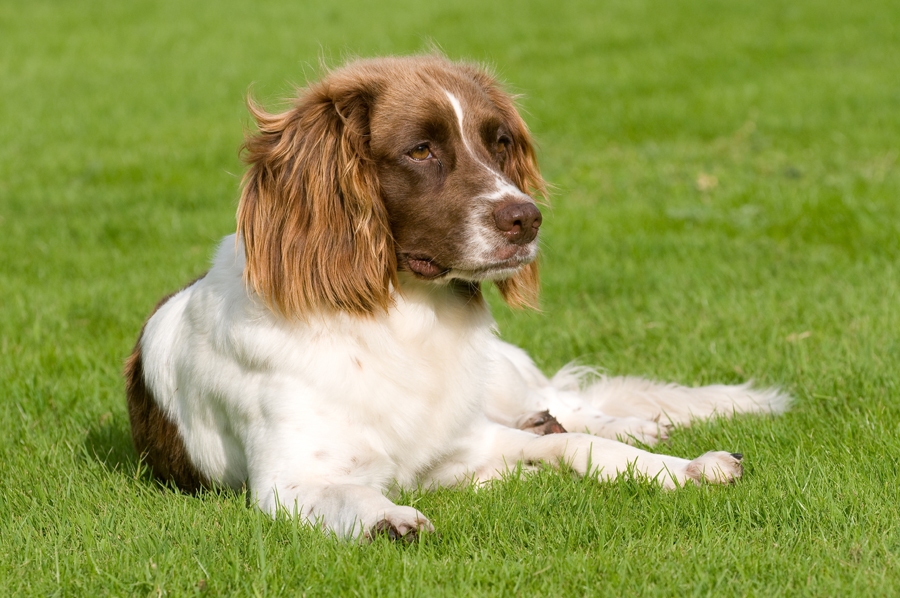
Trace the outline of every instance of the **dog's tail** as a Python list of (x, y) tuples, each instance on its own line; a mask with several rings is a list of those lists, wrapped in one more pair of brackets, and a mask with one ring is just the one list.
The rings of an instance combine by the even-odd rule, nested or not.
[(781, 413), (790, 407), (792, 397), (777, 388), (759, 389), (753, 387), (751, 381), (741, 385), (713, 385), (691, 388), (672, 383), (660, 383), (636, 377), (610, 377), (598, 374), (590, 368), (570, 364), (561, 370), (552, 378), (551, 385), (563, 390), (579, 390), (581, 396), (595, 408), (607, 415), (619, 417), (635, 417), (646, 420), (657, 421), (666, 426), (689, 425), (693, 420), (744, 413)]

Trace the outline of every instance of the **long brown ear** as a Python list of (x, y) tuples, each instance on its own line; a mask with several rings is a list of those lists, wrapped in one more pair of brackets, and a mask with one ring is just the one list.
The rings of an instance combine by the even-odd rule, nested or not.
[[(495, 79), (483, 71), (476, 72), (476, 77), (492, 101), (502, 113), (512, 137), (512, 143), (504, 166), (505, 174), (521, 191), (534, 197), (539, 204), (549, 207), (546, 184), (540, 173), (531, 136), (515, 105), (513, 97), (503, 90)], [(513, 277), (495, 283), (505, 301), (512, 307), (538, 309), (539, 273), (538, 262), (534, 261), (523, 268)]]
[(281, 114), (269, 114), (248, 98), (248, 107), (259, 130), (248, 135), (242, 147), (249, 167), (243, 181), (243, 189), (237, 216), (238, 234), (245, 244), (246, 258), (245, 279), (272, 309), (288, 317), (303, 317), (319, 311), (338, 310), (360, 315), (387, 309), (391, 303), (390, 284), (396, 284), (396, 258), (389, 223), (375, 169), (368, 147), (368, 111), (372, 96), (361, 81), (331, 76), (303, 92), (292, 108)]
[(499, 281), (495, 281), (495, 285), (506, 303), (512, 307), (520, 309), (527, 308), (539, 310), (539, 298), (540, 284), (538, 263), (536, 259), (522, 268), (512, 277)]

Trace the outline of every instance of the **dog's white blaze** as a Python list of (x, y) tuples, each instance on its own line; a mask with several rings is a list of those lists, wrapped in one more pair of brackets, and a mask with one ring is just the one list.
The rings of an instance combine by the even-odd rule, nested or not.
[(481, 197), (488, 200), (495, 201), (511, 195), (526, 195), (514, 185), (504, 180), (499, 176), (495, 178), (495, 190), (491, 193), (485, 194), (479, 197)]
[(448, 91), (444, 90), (452, 106), (457, 117), (461, 137), (464, 145), (470, 154), (474, 155), (466, 137), (464, 125), (464, 117), (461, 104), (457, 98), (453, 94)]
[(457, 117), (461, 137), (463, 144), (467, 151), (478, 164), (495, 176), (496, 192), (483, 197), (492, 199), (496, 196), (498, 199), (502, 197), (506, 194), (522, 194), (519, 189), (505, 181), (499, 172), (495, 169), (481, 161), (473, 150), (466, 135), (464, 123), (464, 113), (459, 99), (447, 90), (443, 90), (447, 97)]

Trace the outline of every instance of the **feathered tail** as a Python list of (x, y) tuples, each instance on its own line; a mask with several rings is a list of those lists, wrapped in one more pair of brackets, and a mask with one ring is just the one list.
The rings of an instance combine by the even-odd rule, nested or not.
[(659, 423), (667, 426), (686, 425), (697, 419), (706, 419), (715, 415), (728, 417), (735, 414), (748, 413), (781, 413), (790, 407), (791, 397), (777, 388), (760, 389), (752, 387), (752, 381), (741, 385), (712, 385), (691, 388), (672, 383), (660, 383), (636, 377), (608, 377), (583, 366), (569, 365), (558, 372), (550, 382), (553, 386), (562, 390), (578, 390), (582, 398), (596, 409), (609, 416), (622, 417), (634, 417)]

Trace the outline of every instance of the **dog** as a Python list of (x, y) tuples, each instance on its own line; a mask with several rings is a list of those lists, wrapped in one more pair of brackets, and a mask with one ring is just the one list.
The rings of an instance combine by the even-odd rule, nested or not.
[(391, 502), (391, 489), (487, 483), (514, 468), (564, 463), (580, 474), (607, 481), (628, 473), (673, 489), (688, 483), (729, 484), (742, 476), (741, 454), (710, 451), (693, 460), (652, 453), (632, 445), (663, 441), (669, 427), (716, 414), (783, 411), (789, 398), (778, 389), (758, 390), (747, 385), (692, 388), (622, 377), (586, 376), (584, 367), (570, 366), (548, 380), (524, 351), (499, 339), (481, 285), (492, 281), (508, 305), (534, 307), (538, 291), (538, 241), (542, 215), (535, 199), (546, 196), (531, 137), (510, 96), (484, 68), (431, 55), (358, 60), (333, 71), (301, 91), (290, 109), (274, 115), (248, 100), (258, 130), (249, 133), (243, 147), (248, 169), (243, 181), (235, 234), (223, 240), (206, 275), (161, 302), (143, 327), (125, 370), (128, 408), (134, 446), (154, 475), (189, 493), (207, 487), (247, 488), (251, 501), (273, 516), (281, 510), (338, 536), (366, 540), (380, 534), (412, 540), (435, 527), (419, 510)]

